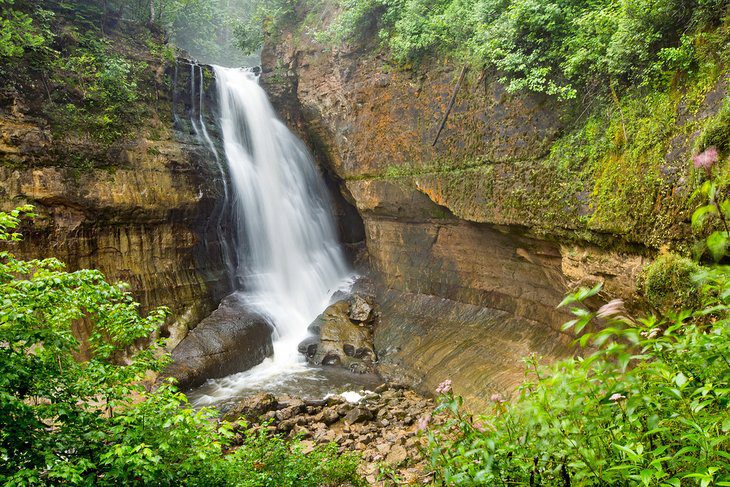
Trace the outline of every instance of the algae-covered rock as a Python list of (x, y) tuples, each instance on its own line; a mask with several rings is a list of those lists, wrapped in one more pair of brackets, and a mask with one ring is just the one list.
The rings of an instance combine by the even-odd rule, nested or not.
[(691, 278), (698, 272), (700, 267), (697, 263), (687, 258), (672, 253), (668, 253), (660, 256), (645, 268), (641, 277), (643, 294), (650, 306), (658, 310), (672, 309), (676, 311), (683, 309), (696, 309), (700, 304), (700, 291), (698, 283)]
[(301, 342), (298, 348), (300, 353), (304, 354), (309, 362), (315, 365), (342, 366), (355, 372), (362, 373), (371, 372), (376, 356), (373, 346), (372, 326), (374, 315), (372, 306), (364, 296), (354, 295), (346, 299), (343, 299), (332, 304), (309, 326), (309, 330), (313, 335)]

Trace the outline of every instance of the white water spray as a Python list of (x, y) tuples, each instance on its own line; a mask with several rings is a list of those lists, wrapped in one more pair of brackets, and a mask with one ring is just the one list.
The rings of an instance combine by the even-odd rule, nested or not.
[(243, 297), (249, 306), (268, 318), (274, 326), (274, 356), (249, 371), (216, 381), (215, 392), (195, 401), (200, 404), (234, 394), (242, 388), (249, 389), (275, 382), (283, 375), (306, 370), (304, 358), (297, 351), (297, 344), (307, 336), (307, 327), (325, 308), (333, 292), (347, 285), (352, 276), (338, 243), (325, 186), (306, 148), (279, 120), (253, 73), (239, 69), (215, 67), (220, 107), (220, 119), (225, 155), (230, 172), (237, 238), (238, 278), (244, 285)]

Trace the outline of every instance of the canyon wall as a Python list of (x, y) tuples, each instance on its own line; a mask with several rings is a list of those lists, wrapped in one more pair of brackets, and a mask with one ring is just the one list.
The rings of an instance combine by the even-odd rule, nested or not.
[(319, 19), (317, 25), (298, 25), (266, 43), (262, 56), (264, 84), (282, 115), (309, 143), (318, 158), (341, 183), (341, 192), (357, 209), (364, 222), (369, 262), (381, 284), (382, 322), (375, 338), (383, 372), (433, 389), (442, 379), (454, 379), (455, 389), (474, 405), (484, 404), (492, 392), (510, 393), (523, 377), (522, 357), (534, 353), (550, 360), (573, 353), (572, 337), (559, 329), (569, 316), (555, 307), (573, 287), (604, 282), (603, 297), (622, 296), (631, 305), (638, 305), (637, 280), (642, 268), (660, 248), (686, 249), (690, 234), (688, 201), (692, 145), (700, 123), (717, 113), (726, 94), (727, 81), (722, 77), (692, 111), (680, 100), (669, 132), (662, 135), (659, 161), (635, 168), (621, 154), (611, 155), (602, 172), (586, 170), (584, 161), (562, 154), (590, 140), (569, 140), (576, 106), (565, 106), (543, 95), (510, 95), (491, 73), (468, 70), (439, 139), (433, 143), (463, 65), (455, 59), (435, 59), (413, 68), (395, 67), (373, 41), (334, 48), (317, 42), (311, 32), (326, 29), (329, 15), (299, 11), (300, 18)]
[[(195, 111), (197, 93), (190, 93), (190, 65), (178, 66), (150, 54), (144, 46), (123, 37), (116, 40), (131, 58), (147, 64), (147, 75), (138, 88), (145, 113), (141, 123), (127, 136), (108, 144), (73, 133), (54, 129), (45, 115), (50, 98), (40, 82), (24, 83), (21, 78), (5, 84), (0, 99), (0, 192), (4, 212), (26, 202), (34, 205), (37, 216), (22, 227), (24, 239), (11, 249), (18, 255), (27, 258), (56, 257), (68, 264), (68, 269), (98, 268), (110, 281), (128, 281), (132, 293), (145, 309), (165, 305), (171, 310), (167, 326), (162, 332), (173, 346), (201, 319), (216, 307), (222, 296), (231, 290), (230, 278), (216, 224), (223, 209), (223, 176), (208, 148), (200, 144), (187, 120)], [(79, 325), (78, 335), (82, 338), (89, 332)]]

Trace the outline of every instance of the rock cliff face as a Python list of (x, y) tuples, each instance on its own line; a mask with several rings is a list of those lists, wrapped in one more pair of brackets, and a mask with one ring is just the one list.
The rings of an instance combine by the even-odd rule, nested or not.
[[(30, 258), (53, 256), (65, 261), (70, 269), (98, 268), (112, 281), (122, 280), (130, 283), (132, 292), (145, 308), (164, 305), (172, 310), (167, 330), (172, 347), (232, 289), (215, 222), (221, 211), (222, 175), (209, 152), (193, 135), (189, 125), (180, 122), (174, 130), (171, 117), (175, 100), (178, 119), (188, 118), (191, 108), (189, 66), (180, 67), (179, 76), (175, 76), (173, 64), (147, 57), (151, 78), (140, 89), (153, 94), (147, 113), (141, 126), (131, 135), (102, 148), (93, 140), (55, 134), (40, 108), (45, 96), (40, 86), (6, 86), (0, 98), (0, 191), (3, 211), (28, 202), (34, 205), (39, 216), (24, 230), (25, 238), (14, 250), (19, 255)], [(173, 77), (177, 82), (177, 96), (173, 96)], [(78, 329), (81, 338), (88, 330)]]
[[(342, 194), (355, 205), (364, 222), (370, 266), (381, 282), (383, 318), (374, 340), (385, 373), (421, 383), (428, 390), (446, 378), (454, 379), (455, 389), (474, 404), (482, 403), (493, 392), (510, 391), (523, 377), (522, 357), (534, 352), (550, 360), (572, 353), (571, 337), (559, 331), (567, 316), (555, 307), (572, 286), (605, 281), (605, 293), (632, 301), (636, 296), (636, 282), (639, 272), (660, 245), (678, 246), (689, 235), (682, 175), (687, 173), (692, 138), (681, 134), (667, 140), (667, 155), (658, 172), (665, 176), (660, 184), (639, 182), (633, 195), (625, 196), (619, 178), (611, 208), (596, 197), (599, 177), (555, 166), (550, 151), (565, 132), (569, 111), (546, 97), (509, 95), (489, 73), (468, 72), (440, 138), (433, 142), (462, 66), (450, 60), (409, 70), (395, 69), (377, 49), (357, 46), (335, 50), (316, 43), (302, 27), (269, 42), (262, 53), (264, 83), (285, 118), (308, 140), (318, 156), (341, 183)], [(721, 81), (694, 115), (677, 120), (678, 126), (717, 112), (727, 87)]]

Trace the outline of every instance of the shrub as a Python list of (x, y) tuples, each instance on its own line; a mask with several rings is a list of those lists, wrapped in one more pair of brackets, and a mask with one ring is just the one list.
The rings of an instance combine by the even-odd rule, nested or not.
[(342, 0), (343, 13), (329, 28), (330, 38), (352, 40), (370, 32), (364, 26), (376, 25), (381, 39), (396, 60), (408, 65), (436, 53), (454, 54), (499, 73), (510, 91), (544, 92), (565, 99), (574, 98), (579, 91), (604, 90), (612, 85), (630, 85), (644, 82), (667, 70), (692, 71), (697, 63), (694, 52), (693, 35), (705, 29), (714, 29), (727, 14), (728, 0), (642, 0), (630, 2), (607, 0), (592, 2), (576, 0)]
[[(4, 485), (198, 485), (279, 486), (341, 484), (348, 482), (358, 485), (357, 458), (349, 455), (338, 456), (334, 444), (305, 455), (297, 443), (244, 429), (234, 445), (233, 425), (216, 420), (214, 411), (190, 409), (185, 397), (168, 382), (148, 393), (142, 383), (149, 372), (159, 371), (169, 359), (155, 342), (124, 358), (152, 336), (167, 315), (164, 309), (153, 310), (143, 318), (125, 286), (108, 284), (101, 273), (91, 270), (68, 271), (55, 259), (24, 261), (3, 250), (0, 254), (0, 466), (0, 482)], [(18, 240), (19, 217), (26, 207), (7, 213), (0, 212), (0, 243)], [(85, 344), (89, 358), (83, 360), (82, 345), (72, 330), (83, 321), (91, 331)]]
[(717, 115), (710, 120), (704, 129), (697, 141), (699, 152), (704, 151), (709, 148), (714, 147), (727, 156), (730, 151), (730, 96), (726, 96), (723, 104)]
[(460, 411), (460, 399), (450, 392), (442, 396), (439, 409), (449, 420), (428, 433), (434, 468), (444, 485), (647, 485), (675, 486), (686, 485), (728, 485), (730, 481), (730, 419), (727, 413), (730, 400), (730, 268), (716, 267), (697, 276), (708, 292), (704, 307), (660, 318), (649, 316), (636, 321), (627, 316), (616, 300), (593, 313), (580, 306), (582, 300), (596, 293), (599, 287), (569, 296), (563, 304), (572, 306), (577, 319), (567, 324), (580, 333), (590, 321), (599, 320), (605, 326), (600, 332), (581, 334), (580, 343), (591, 344), (596, 352), (557, 363), (551, 368), (540, 366), (536, 357), (527, 359), (528, 377), (512, 405), (497, 397), (492, 412), (475, 418)]
[(72, 130), (107, 144), (111, 143), (128, 134), (140, 119), (142, 104), (140, 100), (138, 80), (146, 67), (145, 63), (136, 63), (111, 52), (108, 46), (105, 42), (84, 38), (80, 44), (68, 50), (65, 56), (56, 58), (53, 63), (54, 82), (63, 89), (58, 91), (64, 98), (59, 97), (47, 105), (47, 109), (53, 120), (56, 130), (62, 133)]
[(0, 60), (5, 61), (9, 58), (16, 58), (21, 56), (29, 50), (34, 50), (42, 48), (46, 45), (52, 36), (47, 27), (47, 23), (50, 13), (42, 9), (35, 12), (35, 17), (15, 7), (15, 0), (0, 0)]

